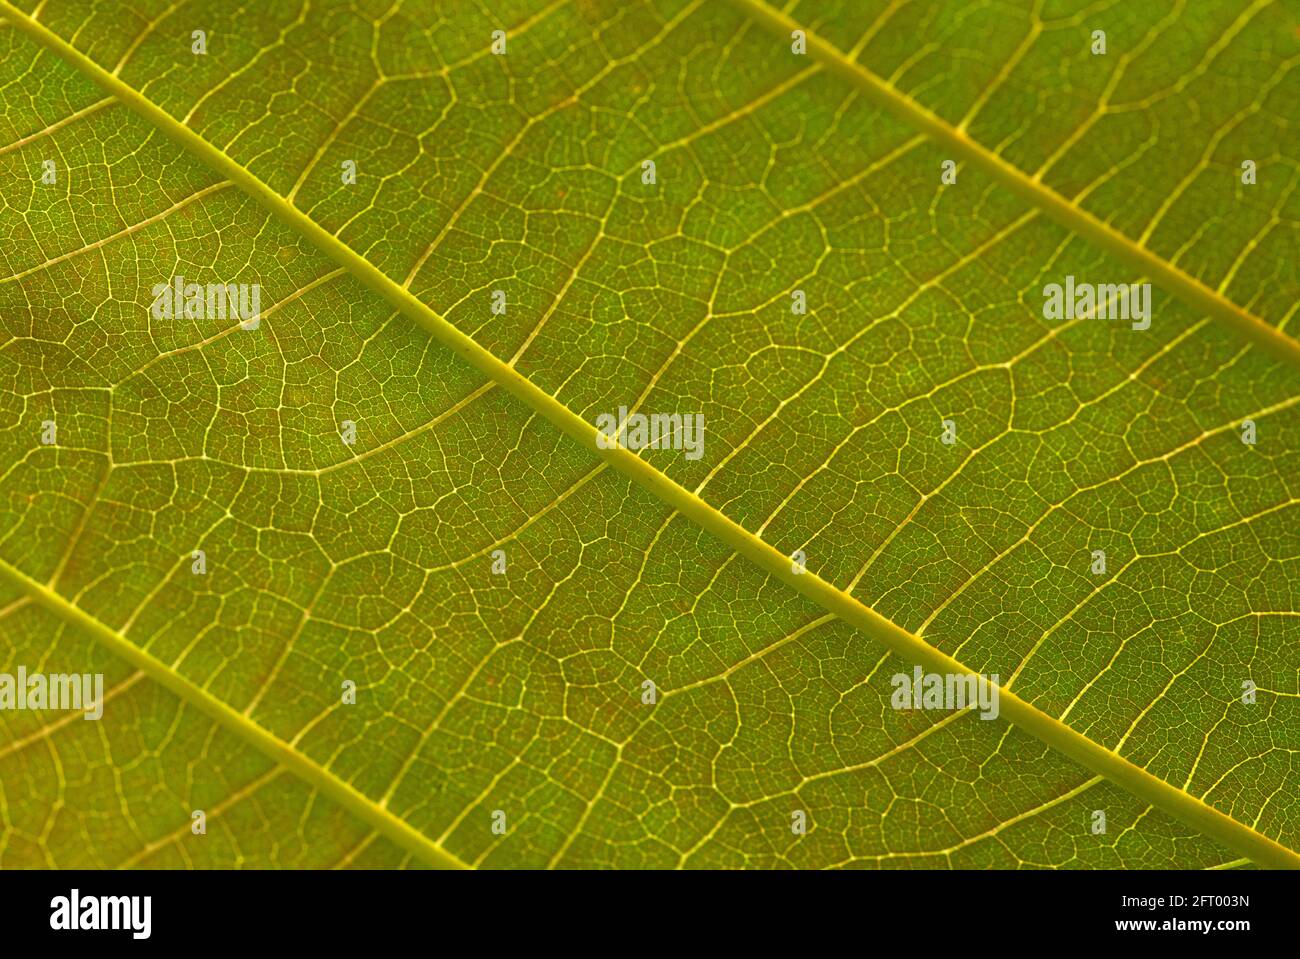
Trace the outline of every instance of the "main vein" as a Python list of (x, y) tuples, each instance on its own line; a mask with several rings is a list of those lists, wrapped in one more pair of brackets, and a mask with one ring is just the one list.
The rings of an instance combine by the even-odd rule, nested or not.
[[(0, 7), (17, 27), (64, 59), (208, 165), (234, 181), (384, 299), (497, 384), (549, 420), (557, 428), (761, 568), (906, 659), (937, 673), (973, 674), (971, 670), (810, 571), (795, 573), (789, 558), (624, 447), (601, 448), (593, 426), (456, 327), (274, 191), (243, 166), (9, 2), (0, 0)], [(999, 691), (1001, 714), (1073, 760), (1263, 866), (1300, 869), (1300, 855), (1155, 776), (1004, 689)], [(88, 628), (100, 640), (178, 693), (253, 740), (258, 746), (333, 795), (348, 797), (350, 808), (412, 842), (418, 837), (427, 856), (452, 857), (404, 822), (375, 808), (366, 798), (237, 713), (74, 606), (0, 561), (0, 572), (22, 585), (53, 611)], [(735, 0), (767, 19), (768, 25), (784, 30), (787, 20), (746, 0)], [(1190, 286), (1193, 282), (1166, 264), (1164, 269)], [(857, 70), (839, 58), (845, 69)]]
[(1119, 258), (1193, 308), (1229, 326), (1275, 356), (1300, 368), (1300, 343), (1085, 210), (970, 137), (825, 40), (806, 30), (799, 22), (759, 0), (729, 0), (768, 31), (788, 39), (793, 30), (805, 30), (807, 50), (821, 64), (859, 89), (873, 102), (981, 170), (1063, 226)]
[(0, 558), (0, 576), (9, 580), (43, 606), (69, 623), (83, 630), (113, 653), (128, 662), (186, 702), (194, 706), (335, 801), (395, 843), (432, 865), (444, 868), (468, 868), (465, 864), (404, 820), (379, 805), (296, 749), (147, 652), (121, 634)]

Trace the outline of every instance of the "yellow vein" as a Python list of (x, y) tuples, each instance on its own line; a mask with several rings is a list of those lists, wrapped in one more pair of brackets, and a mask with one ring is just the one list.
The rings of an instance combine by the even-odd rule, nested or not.
[[(761, 568), (906, 659), (934, 672), (974, 675), (971, 670), (810, 571), (795, 573), (788, 557), (625, 448), (598, 445), (596, 428), (486, 349), (275, 192), (244, 167), (44, 27), (22, 14), (7, 0), (0, 0), (0, 7), (14, 16), (17, 25), (156, 125), (164, 133), (248, 191), (392, 305), (510, 393), (548, 419), (556, 427)], [(1155, 776), (1009, 692), (1000, 691), (1001, 714), (1062, 753), (1241, 854), (1267, 867), (1300, 869), (1300, 855)], [(163, 676), (237, 718), (238, 722), (272, 741), (278, 750), (289, 747), (146, 655), (117, 634), (24, 576), (57, 610), (86, 622), (133, 654), (159, 667)], [(322, 769), (290, 750), (283, 761), (304, 763), (319, 775)], [(403, 823), (402, 828), (439, 853), (441, 848)], [(329, 776), (332, 787), (358, 793)]]
[(109, 104), (115, 102), (114, 97), (106, 97), (49, 125), (42, 129), (27, 135), (4, 146), (0, 146), (0, 156), (21, 148), (37, 140), (50, 135), (67, 126), (87, 116), (96, 112)]
[(788, 40), (792, 30), (805, 30), (808, 52), (829, 70), (856, 86), (871, 100), (993, 178), (1070, 230), (1123, 260), (1193, 308), (1224, 323), (1283, 360), (1300, 367), (1300, 343), (1207, 286), (1010, 163), (893, 86), (894, 85), (848, 57), (834, 45), (808, 32), (799, 22), (757, 0), (729, 0), (770, 32)]
[[(275, 780), (285, 772), (284, 767), (274, 763), (269, 770), (260, 776), (231, 793), (219, 803), (204, 811), (205, 821), (216, 821), (228, 810), (254, 795), (259, 789)], [(121, 870), (131, 869), (163, 848), (183, 842), (192, 831), (192, 823), (187, 821), (175, 830), (143, 845), (138, 851), (119, 863), (114, 868)], [(182, 855), (188, 856), (182, 847)]]
[(84, 630), (107, 649), (188, 703), (194, 706), (326, 795), (397, 844), (433, 866), (444, 868), (465, 868), (465, 864), (405, 821), (377, 805), (374, 801), (259, 725), (250, 721), (233, 708), (147, 652), (111, 628), (5, 561), (0, 559), (0, 575), (32, 596), (37, 602), (69, 623)]
[(129, 225), (115, 233), (74, 250), (66, 252), (20, 272), (0, 279), (0, 284), (10, 283), (51, 268), (59, 264), (87, 253), (104, 247), (124, 237), (134, 234), (184, 208), (230, 186), (231, 182), (225, 181), (210, 185), (178, 201), (171, 206), (152, 215), (145, 219)]
[[(0, 749), (0, 760), (21, 751), (34, 743), (49, 739), (56, 733), (66, 727), (86, 718), (85, 712), (72, 711), (32, 732), (21, 739), (13, 740)], [(102, 708), (138, 683), (144, 676), (143, 672), (136, 671), (123, 681), (104, 692), (98, 706)]]

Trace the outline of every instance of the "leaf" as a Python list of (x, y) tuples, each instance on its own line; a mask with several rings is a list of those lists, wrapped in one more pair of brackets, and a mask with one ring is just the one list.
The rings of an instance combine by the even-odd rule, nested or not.
[[(810, 4), (659, 2), (507, 4), (490, 24), (477, 9), (312, 7), (311, 11), (0, 4), (5, 204), (0, 296), (5, 471), (0, 480), (0, 620), (11, 649), (4, 671), (103, 672), (109, 693), (99, 723), (34, 711), (0, 713), (0, 862), (7, 866), (622, 866), (1145, 867), (1296, 866), (1296, 521), (1295, 166), (1284, 134), (1294, 123), (1293, 43), (1280, 4), (1256, 3), (1204, 17), (1183, 12)], [(1069, 274), (1111, 284), (1154, 280), (1150, 327), (1042, 317), (1042, 288)], [(1002, 717), (891, 708), (892, 678), (913, 668), (998, 675)], [(262, 323), (151, 318), (152, 286), (173, 277), (260, 285)], [(704, 413), (706, 451), (599, 449), (595, 421), (617, 408)], [(1093, 19), (1106, 21), (1108, 54), (1088, 52)], [(790, 31), (808, 29), (808, 56), (790, 53)], [(1259, 182), (1242, 185), (1239, 159), (1255, 157)], [(507, 54), (490, 53), (492, 29), (506, 30)], [(940, 443), (941, 420), (957, 424), (958, 444)], [(806, 292), (808, 313), (791, 314), (791, 290)]]

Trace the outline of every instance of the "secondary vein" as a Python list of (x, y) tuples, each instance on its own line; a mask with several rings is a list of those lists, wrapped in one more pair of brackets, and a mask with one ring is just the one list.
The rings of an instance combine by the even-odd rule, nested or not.
[(1071, 231), (1118, 257), (1189, 306), (1229, 326), (1276, 357), (1300, 368), (1300, 343), (1085, 210), (970, 137), (825, 40), (813, 34), (789, 16), (768, 6), (763, 0), (730, 0), (731, 3), (772, 33), (787, 39), (794, 30), (805, 30), (808, 53), (829, 70), (855, 86), (873, 102), (979, 169)]
[[(63, 58), (186, 149), (250, 193), (404, 315), (576, 441), (761, 568), (906, 659), (934, 672), (970, 675), (974, 672), (811, 571), (794, 573), (789, 558), (625, 447), (603, 448), (597, 443), (597, 428), (486, 349), (289, 202), (242, 165), (8, 1), (0, 0), (0, 8), (15, 26)], [(1300, 855), (1152, 774), (1006, 690), (999, 691), (1002, 715), (1080, 764), (1263, 866), (1300, 869)], [(181, 695), (200, 697), (196, 703), (251, 737), (260, 735), (259, 746), (334, 794), (368, 799), (102, 624), (1, 560), (0, 570), (51, 609), (86, 626), (99, 639), (144, 670)], [(1142, 267), (1154, 278), (1168, 273), (1230, 310), (1241, 329), (1300, 365), (1300, 345), (1204, 288), (1148, 251), (1141, 252), (1156, 263)], [(1023, 175), (908, 100), (903, 106), (915, 113), (924, 132), (968, 143), (1006, 176), (1014, 171), (1014, 188), (1022, 186)], [(810, 36), (809, 43), (837, 73), (861, 74), (898, 110), (901, 96), (863, 69), (836, 56), (830, 46)], [(378, 813), (383, 824), (426, 851), (461, 863), (399, 818), (367, 805), (369, 822)], [(731, 0), (752, 11), (769, 28), (783, 31), (794, 22), (750, 0)], [(1046, 188), (1035, 184), (1034, 189), (1069, 204)], [(1121, 236), (1094, 220), (1108, 235)]]

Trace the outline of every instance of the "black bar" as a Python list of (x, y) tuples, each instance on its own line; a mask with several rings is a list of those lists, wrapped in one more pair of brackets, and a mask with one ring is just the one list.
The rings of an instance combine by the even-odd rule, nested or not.
[[(466, 943), (493, 950), (515, 943), (533, 950), (606, 948), (639, 954), (714, 944), (731, 952), (751, 944), (766, 951), (784, 944), (804, 951), (847, 938), (874, 952), (885, 944), (905, 948), (943, 944), (964, 950), (998, 942), (1017, 949), (1128, 942), (1182, 947), (1194, 940), (1230, 949), (1250, 943), (1270, 956), (1273, 943), (1295, 942), (1298, 885), (1291, 874), (1239, 870), (1218, 872), (655, 872), (272, 872), (40, 871), (0, 873), (0, 910), (8, 943), (135, 946), (150, 943), (202, 948), (275, 945), (329, 949), (406, 941), (462, 951)], [(149, 938), (136, 939), (132, 930), (51, 929), (59, 897), (70, 901), (75, 888), (83, 910), (88, 897), (149, 896)], [(1118, 926), (1152, 922), (1151, 929)]]

